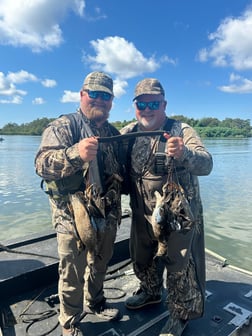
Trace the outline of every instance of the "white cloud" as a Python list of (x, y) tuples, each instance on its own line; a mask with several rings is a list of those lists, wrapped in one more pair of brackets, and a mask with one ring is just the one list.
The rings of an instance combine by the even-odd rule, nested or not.
[(208, 40), (212, 41), (212, 45), (208, 48), (204, 48), (199, 51), (198, 58), (201, 62), (204, 62), (212, 60), (214, 65), (222, 67), (230, 66), (237, 70), (247, 70), (252, 69), (252, 8), (248, 8), (241, 16), (236, 18), (230, 17), (224, 19), (215, 32), (211, 33)]
[(32, 104), (36, 105), (40, 105), (45, 104), (45, 100), (43, 98), (39, 97), (35, 98), (32, 102)]
[[(51, 88), (57, 85), (57, 81), (50, 79), (40, 80), (37, 76), (24, 70), (21, 70), (17, 72), (10, 72), (6, 75), (2, 72), (0, 72), (0, 96), (7, 96), (13, 98), (7, 99), (0, 99), (0, 104), (7, 104), (5, 103), (14, 104), (21, 104), (22, 100), (20, 96), (23, 96), (27, 94), (27, 91), (17, 89), (16, 85), (20, 85), (24, 83), (31, 82), (40, 82), (43, 86)], [(43, 102), (39, 101), (34, 103), (40, 104)]]
[(64, 93), (60, 101), (63, 103), (67, 103), (78, 102), (80, 101), (80, 93), (78, 92), (73, 92), (68, 90), (64, 90)]
[(223, 92), (229, 93), (246, 94), (251, 94), (252, 92), (252, 80), (250, 80), (239, 75), (232, 73), (230, 76), (229, 81), (230, 79), (230, 85), (227, 85), (218, 87), (219, 90)]
[(159, 60), (154, 56), (147, 58), (137, 49), (133, 43), (128, 41), (122, 37), (116, 36), (110, 36), (103, 39), (91, 40), (91, 45), (95, 51), (95, 56), (83, 53), (83, 62), (88, 63), (93, 70), (101, 70), (107, 73), (113, 74), (115, 76), (114, 81), (114, 93), (116, 97), (119, 97), (125, 93), (125, 89), (128, 85), (126, 80), (146, 73), (154, 73), (161, 65), (161, 63), (169, 63), (173, 65), (177, 65), (177, 61), (172, 59), (166, 55), (162, 56)]
[[(10, 78), (7, 77), (9, 76), (5, 76), (4, 73), (0, 72), (0, 96), (9, 96), (26, 95), (27, 93), (27, 92), (23, 90), (18, 90), (14, 84), (15, 83), (10, 82)], [(12, 100), (9, 100), (7, 101), (11, 103)], [(0, 102), (3, 101), (6, 103), (5, 100), (1, 100)], [(16, 97), (14, 100), (15, 103), (16, 99)], [(16, 79), (17, 81), (17, 78)]]
[[(147, 58), (138, 50), (133, 43), (128, 41), (121, 37), (117, 36), (110, 36), (102, 40), (100, 39), (91, 41), (91, 44), (94, 49), (96, 53), (96, 56), (86, 55), (83, 56), (83, 61), (91, 63), (91, 68), (98, 70), (102, 70), (108, 73), (115, 74), (118, 78), (129, 79), (147, 72), (147, 73), (151, 73), (156, 71), (160, 66), (160, 61), (156, 60), (154, 56)], [(163, 58), (167, 63), (167, 58)]]
[(119, 98), (120, 97), (124, 94), (126, 93), (125, 88), (128, 87), (128, 83), (126, 81), (119, 79), (115, 79), (114, 82), (113, 89), (115, 97)]
[(237, 81), (241, 79), (241, 76), (237, 74), (231, 73), (230, 78), (230, 82), (232, 82)]
[(10, 82), (15, 83), (13, 84), (18, 84), (33, 81), (38, 81), (37, 77), (34, 75), (23, 70), (18, 71), (20, 72), (14, 72), (16, 73), (11, 72), (10, 71), (6, 77), (6, 79)]
[(175, 66), (176, 64), (177, 66), (178, 61), (175, 59), (173, 59), (169, 57), (166, 55), (165, 55), (161, 57), (160, 61), (163, 63), (169, 63)]
[(30, 48), (35, 52), (40, 52), (45, 49), (50, 49), (59, 46), (63, 40), (60, 24), (70, 10), (74, 11), (76, 15), (83, 16), (85, 5), (85, 0), (35, 0), (1, 0), (0, 5), (0, 43), (3, 44), (16, 46), (26, 46)]
[(107, 15), (103, 13), (100, 7), (94, 6), (96, 7), (90, 9), (93, 9), (94, 13), (95, 14), (85, 14), (85, 19), (90, 22), (93, 22), (105, 19), (107, 19)]
[(54, 87), (58, 84), (57, 83), (55, 80), (49, 79), (44, 79), (46, 80), (42, 80), (41, 82), (44, 87), (48, 87), (49, 88)]
[(0, 104), (21, 104), (23, 100), (23, 98), (19, 96), (14, 96), (10, 99), (0, 99)]

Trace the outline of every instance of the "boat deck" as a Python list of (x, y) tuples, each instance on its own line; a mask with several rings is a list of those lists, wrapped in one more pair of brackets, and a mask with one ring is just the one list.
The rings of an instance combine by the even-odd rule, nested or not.
[[(22, 336), (26, 335), (39, 336), (45, 335), (56, 336), (61, 335), (61, 330), (57, 318), (59, 307), (57, 293), (57, 260), (50, 257), (56, 257), (56, 241), (54, 235), (48, 235), (46, 239), (39, 241), (31, 241), (25, 246), (16, 246), (14, 250), (24, 251), (29, 245), (29, 252), (40, 255), (42, 250), (44, 257), (36, 257), (32, 255), (16, 254), (4, 251), (0, 251), (0, 295), (1, 299), (0, 306), (0, 336)], [(191, 321), (182, 336), (244, 336), (252, 335), (252, 274), (226, 265), (225, 260), (214, 255), (207, 250), (206, 256), (207, 266), (206, 301), (206, 310), (203, 318)], [(163, 301), (159, 304), (135, 311), (129, 310), (124, 306), (124, 301), (138, 286), (138, 282), (132, 270), (132, 266), (129, 259), (125, 258), (125, 254), (120, 252), (126, 249), (128, 242), (124, 239), (117, 242), (114, 255), (106, 277), (105, 286), (105, 295), (108, 301), (120, 310), (121, 316), (118, 321), (107, 322), (99, 319), (93, 315), (85, 315), (81, 322), (81, 327), (85, 335), (92, 336), (135, 336), (139, 335), (152, 336), (158, 335), (168, 316), (165, 300), (166, 294), (166, 288), (163, 294)]]

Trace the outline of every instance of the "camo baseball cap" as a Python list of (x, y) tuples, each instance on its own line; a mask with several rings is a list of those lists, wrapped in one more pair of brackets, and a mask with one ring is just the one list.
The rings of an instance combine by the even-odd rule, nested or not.
[(161, 94), (165, 97), (165, 93), (163, 88), (161, 84), (157, 79), (153, 78), (146, 78), (137, 83), (135, 90), (135, 95), (133, 101), (139, 97), (140, 96), (146, 94)]
[(113, 82), (112, 78), (108, 75), (102, 72), (93, 72), (89, 74), (85, 78), (82, 89), (84, 90), (97, 91), (101, 91), (106, 92), (112, 95), (114, 95), (113, 92)]

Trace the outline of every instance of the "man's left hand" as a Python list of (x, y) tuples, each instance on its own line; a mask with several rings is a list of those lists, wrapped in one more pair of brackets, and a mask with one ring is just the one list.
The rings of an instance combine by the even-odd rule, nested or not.
[(167, 139), (166, 152), (168, 155), (177, 159), (181, 158), (183, 154), (185, 145), (184, 144), (183, 139), (180, 137), (173, 137), (168, 134), (164, 134), (165, 138)]

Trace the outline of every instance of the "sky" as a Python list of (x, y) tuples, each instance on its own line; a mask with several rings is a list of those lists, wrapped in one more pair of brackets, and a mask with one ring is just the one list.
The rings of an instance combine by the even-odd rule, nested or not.
[(140, 79), (147, 78), (158, 78), (165, 89), (167, 104), (166, 112), (168, 116), (183, 115), (189, 118), (199, 119), (209, 117), (221, 120), (228, 118), (252, 119), (252, 0), (213, 0), (209, 1), (195, 0), (126, 0), (0, 0), (0, 128), (9, 123), (28, 123), (39, 118), (55, 118), (63, 114), (74, 112), (79, 105), (79, 93), (85, 76), (92, 71), (104, 71), (114, 79), (114, 91), (115, 95), (109, 121), (131, 121), (135, 116), (134, 107), (132, 102), (135, 86)]

